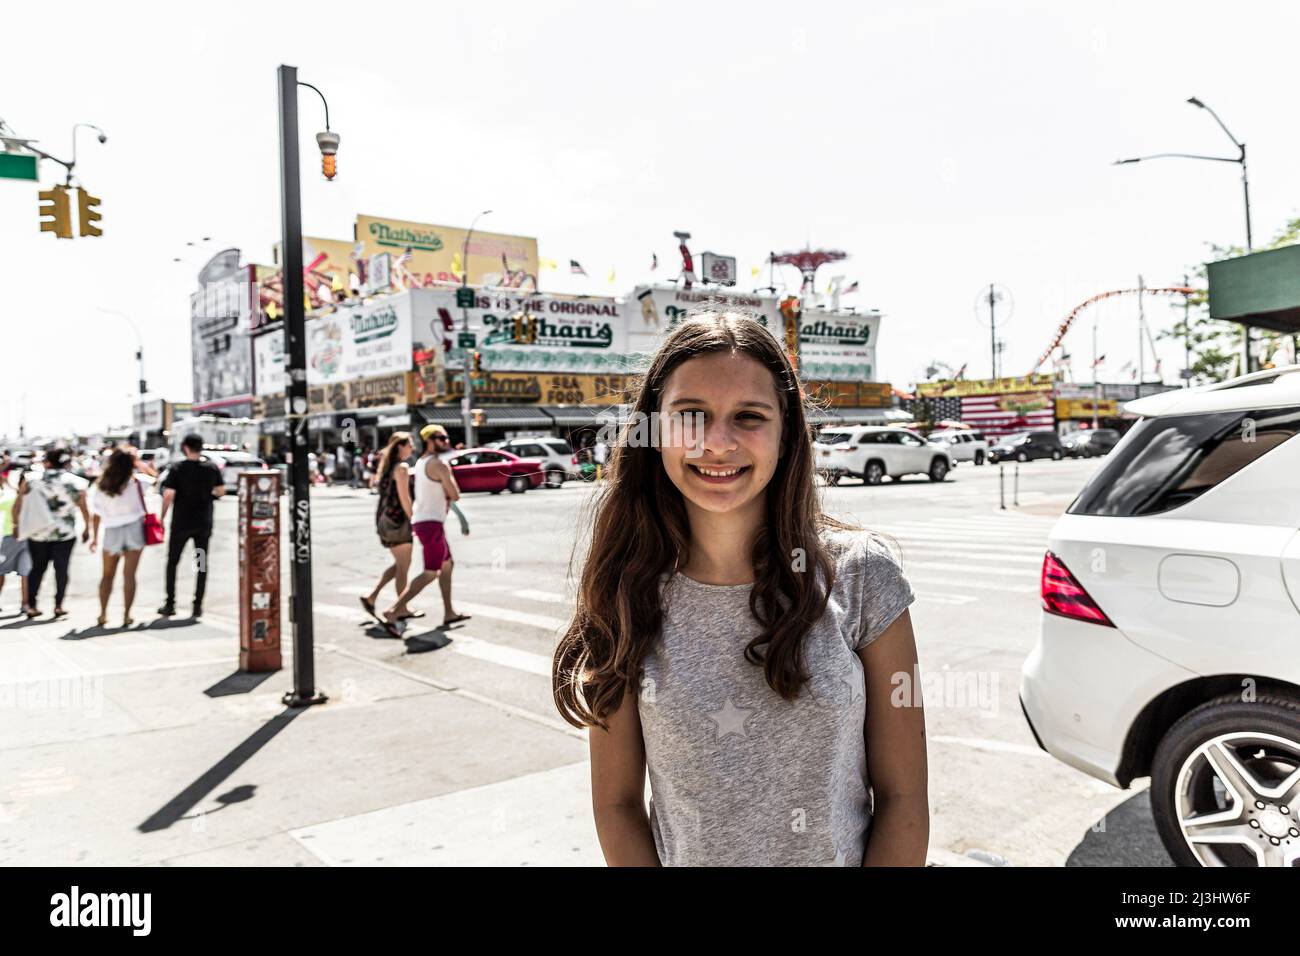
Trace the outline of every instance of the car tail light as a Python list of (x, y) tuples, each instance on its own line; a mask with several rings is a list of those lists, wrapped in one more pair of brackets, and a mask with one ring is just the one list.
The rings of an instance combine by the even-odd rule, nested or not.
[(571, 461), (571, 462), (574, 466), (578, 464), (578, 457), (576, 454), (572, 456)]
[(1047, 612), (1070, 618), (1096, 623), (1111, 627), (1115, 626), (1054, 553), (1047, 551), (1044, 557), (1041, 575), (1041, 588), (1042, 606)]

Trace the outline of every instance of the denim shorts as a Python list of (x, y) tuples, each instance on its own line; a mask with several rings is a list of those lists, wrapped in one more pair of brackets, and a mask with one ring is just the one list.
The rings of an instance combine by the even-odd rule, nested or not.
[(103, 539), (102, 548), (104, 554), (119, 554), (129, 551), (142, 550), (145, 546), (144, 533), (142, 520), (125, 525), (106, 529)]

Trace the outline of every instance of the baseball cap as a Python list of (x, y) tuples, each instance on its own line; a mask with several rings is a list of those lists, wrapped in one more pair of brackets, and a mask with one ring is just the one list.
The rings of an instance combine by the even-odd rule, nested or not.
[(421, 429), (419, 433), (422, 440), (427, 441), (434, 437), (448, 438), (448, 434), (443, 426), (436, 424), (428, 424)]

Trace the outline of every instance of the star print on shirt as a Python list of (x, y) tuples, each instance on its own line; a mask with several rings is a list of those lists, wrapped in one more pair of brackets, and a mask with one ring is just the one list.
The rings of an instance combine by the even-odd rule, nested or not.
[(860, 700), (864, 700), (865, 696), (862, 688), (860, 682), (855, 679), (856, 675), (852, 677), (841, 678), (841, 682), (848, 687), (849, 693), (850, 703), (856, 703)]
[(721, 740), (732, 734), (744, 737), (748, 735), (746, 724), (749, 718), (755, 711), (754, 709), (737, 707), (730, 696), (722, 708), (707, 715), (717, 724), (715, 740)]

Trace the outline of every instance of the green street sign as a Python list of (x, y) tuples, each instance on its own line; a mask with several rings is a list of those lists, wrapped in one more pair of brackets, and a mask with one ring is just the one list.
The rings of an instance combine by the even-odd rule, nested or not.
[(471, 332), (461, 332), (458, 336), (458, 347), (464, 349), (473, 349), (476, 345), (476, 334)]
[(466, 287), (459, 287), (456, 293), (456, 306), (459, 308), (473, 308), (475, 304), (475, 293), (473, 289)]
[(37, 157), (33, 155), (0, 152), (0, 178), (33, 181), (38, 181), (37, 162)]

